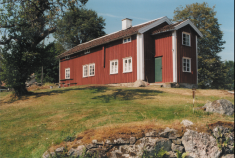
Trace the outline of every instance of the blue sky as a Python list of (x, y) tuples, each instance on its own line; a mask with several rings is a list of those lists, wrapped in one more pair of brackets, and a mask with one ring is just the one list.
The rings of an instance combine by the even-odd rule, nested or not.
[(216, 17), (221, 25), (221, 29), (224, 34), (223, 38), (226, 42), (226, 44), (222, 45), (226, 48), (219, 54), (222, 58), (222, 60), (234, 60), (234, 0), (209, 0), (205, 1), (201, 0), (89, 0), (87, 4), (86, 3), (86, 8), (95, 10), (99, 16), (103, 16), (106, 23), (106, 27), (105, 31), (107, 34), (121, 30), (121, 20), (125, 18), (132, 18), (132, 25), (136, 25), (151, 20), (161, 17), (166, 16), (171, 19), (173, 18), (173, 13), (175, 9), (181, 5), (184, 7), (188, 4), (207, 2), (209, 5), (209, 7), (213, 7), (215, 4), (215, 10), (217, 13)]

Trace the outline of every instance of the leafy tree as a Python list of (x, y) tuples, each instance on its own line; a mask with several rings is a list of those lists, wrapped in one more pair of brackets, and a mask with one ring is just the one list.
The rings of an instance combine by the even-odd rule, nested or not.
[(230, 90), (234, 90), (234, 61), (225, 61), (225, 65), (228, 70), (227, 75), (226, 73), (225, 84), (225, 88)]
[[(43, 83), (46, 82), (54, 83), (58, 83), (59, 81), (59, 66), (58, 62), (59, 62), (56, 58), (56, 56), (60, 54), (60, 53), (65, 51), (66, 50), (61, 50), (61, 45), (53, 42), (53, 43), (48, 44), (45, 48), (44, 50), (43, 48), (43, 53), (41, 53), (41, 59), (43, 59), (42, 63), (43, 67)], [(41, 67), (35, 71), (36, 79), (37, 82), (41, 82), (41, 76), (42, 72)]]
[(104, 20), (105, 21), (102, 17), (98, 17), (97, 13), (95, 11), (83, 8), (76, 8), (68, 12), (66, 12), (63, 18), (57, 21), (57, 30), (54, 34), (55, 39), (64, 46), (64, 48), (68, 49), (77, 45), (99, 37), (105, 35), (104, 28), (105, 24)]
[(50, 34), (56, 32), (56, 24), (57, 20), (63, 17), (65, 11), (73, 9), (80, 7), (85, 4), (89, 0), (13, 0), (1, 0), (0, 19), (0, 32), (2, 36), (0, 40), (0, 44), (5, 46), (2, 49), (2, 54), (4, 59), (3, 70), (1, 74), (1, 79), (10, 87), (14, 88), (16, 95), (23, 95), (27, 93), (25, 82), (29, 75), (33, 73), (35, 68), (42, 64), (39, 63), (40, 59), (40, 46), (41, 41), (45, 39)]
[(194, 3), (186, 6), (185, 8), (181, 6), (176, 8), (173, 19), (175, 21), (179, 21), (189, 19), (193, 22), (196, 27), (200, 30), (204, 37), (198, 39), (198, 83), (199, 87), (204, 88), (222, 88), (224, 85), (224, 79), (226, 75), (226, 70), (224, 64), (220, 61), (221, 57), (217, 55), (225, 48), (221, 46), (226, 42), (222, 40), (223, 34), (220, 29), (220, 25), (216, 16), (216, 12), (214, 11), (215, 5), (211, 9), (206, 2), (200, 3)]
[(9, 44), (4, 46), (3, 50), (3, 54), (4, 60), (2, 60), (2, 67), (3, 71), (1, 73), (1, 80), (5, 82), (9, 88), (14, 88), (15, 92), (16, 95), (19, 96), (27, 93), (27, 89), (25, 87), (25, 83), (27, 79), (37, 67), (38, 64), (39, 66), (39, 61), (37, 60), (40, 56), (40, 49), (35, 47), (34, 52), (32, 52), (28, 51), (27, 48), (26, 44), (23, 42), (9, 42)]

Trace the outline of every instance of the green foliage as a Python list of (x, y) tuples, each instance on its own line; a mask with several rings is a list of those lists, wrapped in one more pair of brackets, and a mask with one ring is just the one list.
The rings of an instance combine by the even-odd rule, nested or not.
[(227, 73), (225, 80), (225, 89), (234, 90), (234, 61), (225, 61), (225, 63), (224, 63), (226, 67), (228, 72)]
[(10, 43), (10, 44), (5, 46), (2, 50), (2, 54), (3, 58), (2, 63), (2, 72), (0, 73), (1, 81), (3, 81), (10, 88), (14, 88), (15, 92), (15, 95), (21, 95), (27, 93), (26, 87), (25, 86), (25, 82), (30, 75), (32, 74), (35, 69), (39, 64), (40, 50), (39, 48), (35, 48), (34, 51), (27, 49), (27, 47), (24, 42), (19, 43), (11, 42)]
[(41, 63), (40, 67), (39, 67), (35, 70), (36, 80), (37, 82), (41, 82), (41, 76), (42, 70), (41, 66), (43, 66), (43, 83), (47, 82), (52, 83), (58, 83), (59, 81), (59, 62), (57, 58), (56, 60), (56, 56), (60, 54), (63, 50), (60, 44), (56, 43), (50, 43), (50, 44), (46, 46), (46, 47), (42, 49), (43, 53), (41, 53), (40, 59)]
[(54, 36), (58, 41), (60, 43), (64, 46), (64, 48), (68, 49), (77, 45), (91, 40), (99, 37), (105, 35), (104, 29), (105, 23), (103, 18), (98, 16), (96, 12), (92, 10), (81, 8), (74, 8), (74, 9), (67, 12), (65, 14), (62, 19), (58, 20), (57, 23), (57, 30), (54, 34)]
[(184, 8), (185, 7), (177, 7), (174, 12), (174, 16), (173, 21), (179, 21), (189, 19), (193, 22), (196, 27), (200, 30), (204, 37), (198, 39), (198, 84), (200, 88), (224, 88), (225, 86), (224, 81), (226, 77), (227, 70), (224, 64), (220, 60), (220, 56), (217, 55), (225, 48), (221, 46), (226, 42), (222, 40), (223, 33), (220, 29), (220, 25), (216, 16), (216, 12), (214, 11), (215, 5), (211, 9), (206, 2), (200, 3), (195, 3), (188, 5)]
[(76, 137), (74, 136), (68, 136), (63, 140), (67, 142), (69, 141), (70, 142), (74, 141)]
[(32, 0), (28, 1), (22, 0), (5, 0), (1, 2), (2, 6), (0, 10), (0, 32), (2, 36), (0, 41), (0, 45), (4, 45), (4, 48), (2, 49), (3, 57), (3, 64), (2, 68), (5, 69), (1, 73), (1, 79), (10, 87), (14, 88), (16, 96), (23, 95), (27, 93), (26, 89), (25, 84), (26, 79), (36, 70), (42, 61), (42, 56), (44, 55), (39, 55), (42, 47), (40, 45), (45, 38), (50, 34), (56, 32), (56, 21), (62, 17), (64, 13), (64, 10), (71, 10), (75, 8), (78, 8), (87, 3), (88, 0), (58, 0), (54, 1), (42, 0)]
[(143, 158), (163, 158), (167, 155), (169, 155), (169, 153), (163, 149), (163, 146), (160, 150), (160, 152), (159, 150), (157, 154), (155, 151), (154, 155), (151, 155), (151, 153), (145, 150), (144, 151), (142, 157)]
[(181, 152), (177, 150), (177, 158), (184, 158), (189, 154), (187, 153), (181, 153)]

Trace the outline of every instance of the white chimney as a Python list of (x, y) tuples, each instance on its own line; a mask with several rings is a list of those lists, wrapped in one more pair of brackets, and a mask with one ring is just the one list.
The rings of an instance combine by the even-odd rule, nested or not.
[(124, 30), (131, 27), (132, 25), (132, 19), (131, 19), (126, 18), (122, 20), (122, 30)]

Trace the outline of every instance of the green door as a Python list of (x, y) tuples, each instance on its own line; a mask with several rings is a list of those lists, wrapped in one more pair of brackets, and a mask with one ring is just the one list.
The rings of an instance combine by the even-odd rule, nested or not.
[(161, 82), (162, 80), (162, 57), (157, 57), (159, 58), (155, 58), (155, 82)]

